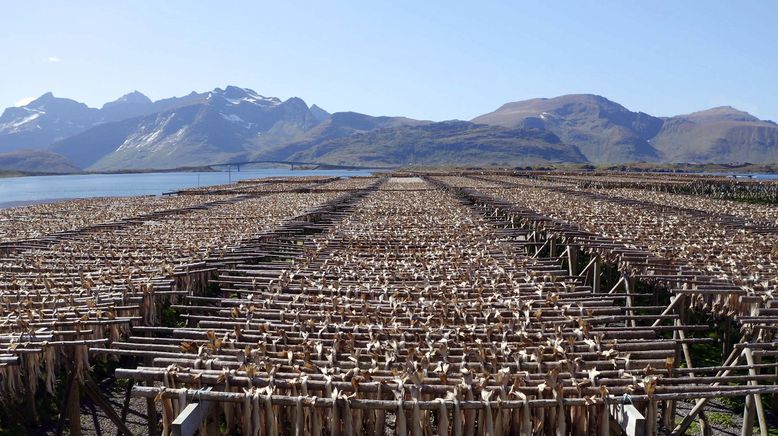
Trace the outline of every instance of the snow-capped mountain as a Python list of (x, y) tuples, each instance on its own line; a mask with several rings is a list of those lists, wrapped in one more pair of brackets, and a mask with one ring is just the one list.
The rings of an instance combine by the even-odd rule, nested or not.
[(55, 97), (49, 92), (24, 106), (7, 108), (0, 117), (0, 152), (11, 151), (21, 149), (42, 149), (47, 147), (56, 140), (63, 139), (85, 130), (99, 121), (100, 115), (98, 110), (73, 100)]
[(0, 153), (20, 149), (46, 149), (54, 143), (104, 123), (110, 123), (147, 115), (203, 101), (207, 97), (207, 93), (192, 93), (186, 96), (169, 98), (154, 102), (137, 90), (104, 105), (99, 109), (89, 107), (85, 104), (70, 99), (55, 97), (50, 91), (24, 106), (7, 108), (0, 117)]
[(95, 169), (134, 168), (165, 168), (186, 165), (201, 165), (241, 158), (289, 142), (320, 123), (302, 99), (294, 98), (284, 101), (274, 97), (265, 97), (250, 89), (229, 86), (224, 89), (217, 88), (207, 93), (190, 95), (186, 102), (166, 103), (163, 109), (144, 116), (116, 122), (102, 124), (53, 145), (52, 150), (65, 156), (80, 166)]
[[(24, 106), (6, 109), (0, 117), (0, 156), (17, 149), (47, 150), (61, 155), (64, 161), (89, 170), (153, 169), (259, 160), (294, 160), (338, 165), (395, 164), (511, 164), (523, 162), (532, 154), (540, 161), (580, 161), (579, 153), (590, 162), (728, 162), (741, 159), (756, 162), (778, 162), (778, 126), (727, 106), (671, 118), (659, 118), (640, 112), (633, 112), (598, 95), (572, 95), (510, 103), (493, 112), (473, 119), (470, 123), (435, 123), (399, 117), (375, 117), (349, 111), (331, 114), (315, 105), (309, 107), (302, 99), (266, 97), (248, 88), (231, 87), (154, 101), (135, 90), (98, 109), (48, 93)], [(52, 161), (50, 154), (20, 153), (7, 155), (5, 160), (21, 167), (19, 161), (35, 159), (35, 168)]]

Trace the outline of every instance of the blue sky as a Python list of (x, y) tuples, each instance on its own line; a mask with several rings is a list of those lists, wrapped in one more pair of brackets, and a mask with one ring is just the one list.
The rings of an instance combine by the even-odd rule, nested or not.
[(268, 2), (123, 1), (5, 2), (0, 15), (0, 108), (49, 91), (96, 106), (136, 89), (155, 99), (233, 84), (282, 98), (297, 96), (331, 111), (353, 110), (374, 115), (403, 115), (431, 120), (469, 119), (509, 101), (574, 93), (598, 93), (633, 109), (666, 116), (727, 104), (778, 121), (778, 1), (546, 1), (520, 2), (393, 1), (389, 2), (288, 0)]

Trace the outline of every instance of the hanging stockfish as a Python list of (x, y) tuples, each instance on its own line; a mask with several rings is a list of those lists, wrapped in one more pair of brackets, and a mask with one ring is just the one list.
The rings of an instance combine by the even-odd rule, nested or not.
[(606, 400), (609, 394), (607, 388), (602, 384), (599, 389), (600, 393), (599, 394), (603, 401), (599, 408), (600, 413), (599, 414), (600, 434), (605, 435), (609, 433), (610, 419), (610, 413), (609, 408), (605, 400)]
[[(214, 277), (222, 290), (221, 298), (185, 298), (188, 328), (147, 329), (166, 338), (152, 347), (167, 354), (156, 361), (171, 364), (171, 353), (185, 351), (180, 364), (199, 369), (165, 384), (171, 390), (177, 380), (243, 395), (235, 404), (223, 403), (228, 433), (273, 434), (296, 427), (296, 434), (341, 435), (382, 434), (391, 427), (398, 434), (472, 436), (479, 434), (562, 435), (607, 431), (609, 395), (603, 381), (619, 396), (632, 389), (623, 369), (645, 378), (647, 363), (677, 357), (679, 326), (671, 309), (661, 316), (664, 287), (686, 297), (696, 310), (741, 318), (746, 335), (757, 330), (749, 317), (773, 316), (773, 301), (767, 290), (778, 282), (766, 260), (772, 248), (758, 242), (758, 234), (771, 241), (773, 229), (748, 227), (714, 212), (695, 215), (692, 203), (660, 209), (630, 193), (615, 196), (564, 182), (497, 174), (491, 182), (479, 176), (396, 177), (375, 192), (345, 193), (346, 200), (286, 222), (280, 230), (257, 234), (258, 224), (250, 215), (274, 215), (280, 224), (286, 203), (302, 204), (297, 194), (266, 195), (273, 183), (263, 183), (260, 197), (242, 196), (233, 206), (208, 206), (183, 219), (169, 218), (143, 228), (151, 233), (170, 225), (176, 238), (165, 239), (175, 250), (132, 249), (132, 256), (109, 249), (121, 262), (138, 261), (134, 288), (123, 305), (142, 305), (143, 323), (157, 324), (153, 308), (188, 286), (196, 294)], [(121, 286), (111, 285), (108, 263), (86, 251), (72, 253), (92, 258), (83, 271), (104, 270), (88, 292), (74, 291), (57, 297), (62, 320), (102, 310), (118, 300)], [(48, 321), (48, 306), (31, 315), (24, 312), (69, 279), (52, 274), (53, 284), (20, 276), (19, 297), (2, 302), (10, 324), (19, 316)], [(683, 392), (689, 382), (673, 383), (671, 373), (661, 387), (663, 393)], [(390, 400), (390, 409), (363, 409), (364, 400)], [(594, 253), (606, 264), (592, 262), (580, 276), (572, 271)], [(132, 374), (133, 378), (162, 380), (151, 367)], [(133, 355), (153, 341), (129, 337), (144, 347), (128, 346)], [(626, 275), (609, 294), (600, 287)], [(647, 401), (646, 416), (656, 421), (656, 406)], [(694, 294), (683, 282), (687, 279), (701, 284)], [(53, 262), (42, 255), (38, 260), (49, 269)], [(232, 231), (241, 239), (231, 251)], [(600, 282), (594, 291), (593, 273), (598, 270)], [(119, 239), (124, 246), (134, 245), (126, 235)], [(634, 298), (651, 284), (651, 294)], [(746, 292), (718, 292), (716, 286)], [(121, 341), (115, 341), (117, 355), (124, 351)], [(153, 270), (158, 277), (149, 278), (142, 270)], [(104, 327), (99, 335), (117, 336)], [(435, 403), (433, 412), (418, 406)], [(502, 407), (517, 399), (520, 407)], [(158, 264), (173, 265), (160, 273)], [(643, 391), (657, 392), (649, 382)], [(581, 405), (564, 405), (568, 398)], [(181, 277), (172, 287), (170, 277)], [(224, 227), (211, 233), (209, 226)], [(218, 378), (211, 368), (223, 371)]]
[(162, 419), (162, 424), (163, 428), (162, 432), (162, 436), (171, 436), (171, 425), (176, 416), (173, 411), (172, 403), (170, 399), (164, 397), (164, 393), (166, 392), (167, 388), (163, 386), (155, 398), (155, 401), (161, 401), (163, 414)]
[[(227, 432), (232, 432), (235, 425), (234, 420), (234, 410), (235, 406), (230, 402), (224, 402), (223, 407), (226, 424)], [(222, 372), (219, 378), (220, 382), (224, 383), (226, 392), (232, 392), (234, 388), (230, 387), (231, 371), (226, 368), (222, 368)]]
[(395, 424), (396, 434), (400, 436), (406, 436), (407, 434), (406, 414), (403, 406), (405, 394), (404, 387), (404, 380), (401, 378), (395, 378), (394, 380), (397, 386), (393, 391), (397, 405), (395, 416)]
[[(117, 342), (115, 341), (120, 341), (122, 336), (120, 324), (116, 323), (111, 323), (109, 326), (109, 337), (110, 343)], [(115, 319), (115, 313), (108, 317), (111, 319)]]
[(638, 384), (645, 392), (649, 399), (646, 410), (646, 434), (653, 436), (657, 432), (656, 424), (658, 417), (658, 401), (653, 397), (656, 390), (656, 384), (659, 377), (652, 375), (648, 375)]
[(515, 396), (518, 400), (523, 401), (523, 405), (519, 408), (514, 409), (512, 416), (511, 425), (513, 428), (520, 429), (522, 436), (531, 436), (533, 432), (532, 416), (528, 398), (523, 392), (521, 392), (518, 385), (514, 385), (511, 389), (510, 395)]
[(278, 436), (278, 426), (277, 417), (272, 402), (272, 396), (275, 389), (272, 378), (272, 375), (270, 383), (265, 389), (265, 395), (263, 399), (264, 404), (266, 432), (267, 436)]
[(438, 398), (435, 400), (440, 403), (438, 408), (437, 423), (438, 436), (449, 436), (449, 427), (448, 410), (445, 402), (451, 398)]
[[(371, 413), (375, 416), (373, 430), (372, 428), (374, 434), (382, 434), (384, 430), (386, 418), (386, 411), (383, 409), (377, 409)], [(383, 393), (384, 381), (378, 383), (376, 393), (374, 399), (379, 400), (383, 400)]]
[(51, 395), (55, 395), (55, 385), (57, 373), (57, 351), (56, 347), (50, 345), (46, 342), (42, 344), (44, 360), (45, 384), (47, 392)]
[(88, 346), (86, 345), (81, 344), (73, 346), (74, 360), (74, 367), (75, 375), (80, 382), (84, 382), (83, 381), (90, 370)]
[[(466, 368), (463, 365), (460, 370), (462, 377), (462, 382), (460, 386), (464, 391), (465, 401), (474, 401), (473, 384), (473, 374)], [(473, 436), (475, 433), (476, 415), (476, 411), (472, 409), (466, 409), (464, 412), (464, 436)]]
[(509, 382), (511, 374), (509, 368), (503, 368), (498, 371), (495, 380), (499, 385), (497, 392), (497, 397), (498, 409), (496, 414), (497, 418), (495, 425), (495, 434), (500, 435), (504, 434), (510, 427), (511, 413), (511, 409), (504, 409), (502, 406), (502, 402), (508, 399), (507, 388), (507, 383)]
[(341, 413), (343, 424), (345, 428), (345, 436), (355, 436), (354, 421), (352, 414), (350, 399), (356, 396), (356, 392), (351, 396), (346, 395), (342, 393), (337, 397), (343, 401), (343, 409)]
[(486, 389), (481, 389), (481, 402), (483, 407), (479, 411), (478, 419), (479, 423), (479, 434), (485, 434), (489, 436), (495, 436), (494, 422), (490, 400), (494, 392)]
[[(303, 402), (304, 398), (302, 395), (295, 398), (295, 419), (294, 424), (295, 432), (295, 436), (303, 436), (308, 428), (308, 424), (306, 418), (304, 410), (304, 406)], [(257, 421), (259, 418), (257, 414)]]
[(450, 395), (453, 402), (453, 419), (452, 430), (453, 436), (463, 436), (464, 432), (464, 427), (462, 411), (460, 405), (460, 397), (459, 386), (455, 386), (453, 392), (450, 392)]
[(3, 368), (6, 372), (5, 383), (6, 388), (4, 390), (8, 397), (13, 398), (17, 395), (23, 384), (21, 376), (21, 371), (19, 365), (9, 365)]
[(153, 284), (149, 282), (144, 284), (142, 287), (143, 291), (143, 297), (141, 306), (143, 319), (145, 325), (157, 325), (156, 303), (154, 297), (154, 293)]
[(422, 413), (419, 407), (419, 401), (421, 394), (421, 378), (415, 373), (411, 373), (411, 380), (415, 383), (410, 387), (412, 406), (412, 432), (413, 436), (421, 436), (422, 432)]
[(33, 394), (37, 393), (38, 383), (42, 375), (41, 370), (40, 354), (36, 352), (37, 353), (24, 353), (20, 356), (25, 370), (26, 382), (25, 389)]
[(261, 414), (260, 397), (260, 392), (257, 388), (253, 388), (252, 404), (251, 411), (252, 420), (253, 436), (258, 436), (260, 433), (262, 427), (260, 418)]
[(243, 388), (244, 396), (241, 404), (242, 406), (242, 435), (252, 435), (252, 401), (254, 394), (254, 388), (248, 389)]

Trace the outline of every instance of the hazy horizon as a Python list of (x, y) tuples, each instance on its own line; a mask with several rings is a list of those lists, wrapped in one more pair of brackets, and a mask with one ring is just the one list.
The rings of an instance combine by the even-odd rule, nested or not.
[(0, 107), (9, 107), (48, 92), (98, 107), (136, 89), (155, 100), (232, 85), (251, 88), (261, 94), (285, 99), (296, 96), (332, 112), (350, 110), (375, 115), (401, 115), (430, 120), (470, 119), (510, 101), (575, 93), (599, 94), (633, 109), (667, 117), (728, 104), (764, 119), (778, 120), (778, 88), (773, 84), (778, 68), (772, 20), (778, 5), (752, 1), (735, 4), (696, 2), (644, 4), (635, 2), (530, 4), (397, 2), (369, 6), (348, 2), (333, 4), (277, 4), (231, 3), (227, 7), (183, 2), (147, 2), (99, 4), (81, 2), (7, 5), (1, 21), (0, 36), (7, 53), (0, 69), (7, 85), (0, 89)]

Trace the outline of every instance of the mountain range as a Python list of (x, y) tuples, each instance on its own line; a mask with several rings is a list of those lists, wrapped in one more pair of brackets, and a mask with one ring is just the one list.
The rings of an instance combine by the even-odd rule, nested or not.
[(0, 169), (49, 172), (104, 171), (131, 169), (157, 169), (253, 161), (287, 161), (368, 167), (417, 165), (500, 166), (570, 162), (574, 163), (681, 162), (778, 162), (778, 126), (728, 106), (672, 117), (657, 117), (632, 110), (598, 95), (580, 94), (507, 103), (496, 110), (467, 121), (436, 122), (399, 117), (380, 117), (350, 112), (332, 113), (295, 97), (285, 100), (263, 96), (250, 89), (229, 86), (209, 91), (155, 101), (136, 91), (96, 108), (48, 93), (23, 106), (8, 108), (0, 116)]
[(670, 117), (655, 117), (642, 112), (633, 112), (601, 96), (583, 94), (529, 100), (505, 104), (493, 112), (476, 117), (473, 122), (514, 128), (533, 127), (554, 132), (565, 142), (576, 145), (591, 163), (657, 162), (676, 163), (778, 162), (778, 125), (771, 121), (764, 121), (731, 107), (718, 107), (690, 114)]

